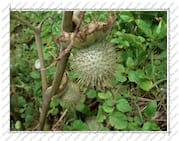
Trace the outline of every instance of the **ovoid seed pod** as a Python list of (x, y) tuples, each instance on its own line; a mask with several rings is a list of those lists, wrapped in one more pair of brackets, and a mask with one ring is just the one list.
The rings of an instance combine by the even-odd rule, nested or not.
[(75, 74), (77, 74), (78, 78), (78, 82), (83, 86), (90, 88), (103, 89), (110, 87), (110, 81), (113, 77), (116, 65), (116, 56), (117, 58), (116, 52), (114, 47), (109, 44), (102, 42), (104, 43), (96, 43), (86, 48), (78, 50), (74, 56), (72, 68), (74, 69)]
[(73, 82), (72, 81), (68, 81), (67, 87), (64, 89), (66, 89), (64, 93), (61, 98), (61, 103), (62, 107), (66, 107), (66, 108), (70, 107), (74, 107), (79, 101), (82, 95), (80, 92), (79, 86)]

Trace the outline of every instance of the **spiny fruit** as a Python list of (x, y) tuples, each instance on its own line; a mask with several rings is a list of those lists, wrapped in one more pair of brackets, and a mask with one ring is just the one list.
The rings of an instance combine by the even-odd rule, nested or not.
[(64, 89), (66, 89), (64, 93), (61, 98), (61, 106), (63, 107), (67, 107), (65, 108), (70, 107), (74, 107), (79, 101), (82, 96), (82, 94), (80, 92), (79, 86), (73, 82), (72, 81), (68, 81), (67, 87)]
[(72, 66), (72, 67), (74, 70), (75, 74), (77, 74), (79, 83), (83, 86), (90, 88), (103, 89), (111, 86), (110, 85), (109, 81), (112, 79), (115, 69), (116, 63), (116, 52), (114, 47), (113, 47), (109, 44), (103, 42), (101, 43), (96, 43), (86, 48), (78, 50), (74, 56), (74, 63)]

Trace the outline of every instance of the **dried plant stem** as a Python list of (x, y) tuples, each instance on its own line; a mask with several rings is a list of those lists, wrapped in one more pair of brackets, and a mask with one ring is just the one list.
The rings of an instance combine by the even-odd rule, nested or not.
[(57, 130), (56, 129), (60, 124), (63, 119), (67, 113), (68, 111), (68, 109), (64, 109), (66, 110), (64, 111), (59, 119), (52, 128), (53, 130)]

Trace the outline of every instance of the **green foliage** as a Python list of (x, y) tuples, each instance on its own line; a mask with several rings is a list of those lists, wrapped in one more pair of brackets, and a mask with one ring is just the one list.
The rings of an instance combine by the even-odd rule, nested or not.
[[(103, 130), (112, 131), (152, 131), (167, 130), (166, 124), (167, 112), (167, 56), (167, 11), (123, 11), (119, 12), (91, 11), (87, 11), (82, 25), (85, 26), (94, 20), (102, 22), (105, 22), (111, 14), (116, 15), (116, 21), (111, 32), (105, 41), (112, 43), (117, 54), (117, 64), (112, 82), (112, 88), (98, 91), (95, 85), (93, 89), (81, 87), (78, 91), (74, 89), (69, 90), (67, 95), (52, 99), (49, 106), (48, 114), (46, 119), (49, 131), (62, 115), (64, 110), (68, 109), (61, 122), (58, 130), (75, 131), (99, 131)], [(10, 23), (11, 56), (10, 60), (11, 82), (11, 97), (10, 101), (11, 111), (11, 130), (33, 130), (38, 123), (42, 103), (40, 70), (35, 68), (34, 63), (38, 58), (34, 35), (33, 31), (18, 21), (12, 19)], [(45, 67), (49, 66), (54, 60), (60, 50), (60, 46), (56, 44), (55, 40), (61, 33), (60, 27), (61, 27), (62, 16), (61, 12), (50, 11), (44, 12), (32, 12), (24, 11), (20, 12), (14, 11), (10, 14), (15, 14), (28, 20), (35, 26), (44, 19), (41, 35), (43, 47), (43, 52), (45, 60)], [(75, 63), (70, 58), (66, 70), (70, 81), (76, 82), (79, 78), (74, 72), (70, 65)], [(51, 85), (56, 69), (55, 65), (47, 70), (47, 76), (48, 84)], [(97, 80), (101, 78), (100, 73), (98, 79), (96, 77), (92, 79), (95, 84), (105, 87), (106, 81), (103, 85)], [(74, 58), (74, 53), (80, 50), (73, 48), (70, 57)], [(67, 103), (69, 96), (74, 104)], [(85, 76), (89, 72), (83, 72)], [(92, 78), (89, 76), (86, 82)], [(78, 98), (75, 97), (77, 92)], [(82, 64), (85, 61), (81, 60)]]
[(117, 102), (116, 108), (120, 111), (124, 113), (126, 112), (130, 112), (132, 108), (131, 107), (126, 99), (119, 99)]
[(152, 101), (148, 103), (144, 111), (144, 113), (147, 117), (151, 118), (151, 117), (155, 116), (157, 109), (157, 102), (156, 101)]
[(89, 130), (89, 129), (88, 125), (80, 120), (76, 120), (72, 122), (70, 126), (68, 126), (64, 127), (68, 130), (77, 131), (84, 131)]
[(105, 93), (101, 92), (98, 93), (98, 97), (101, 99), (111, 99), (112, 97), (111, 91), (110, 93), (109, 91)]
[(15, 129), (20, 130), (22, 127), (21, 123), (18, 119), (18, 121), (16, 121), (15, 125)]
[(54, 116), (58, 114), (59, 112), (58, 106), (60, 105), (60, 100), (58, 99), (52, 99), (50, 103), (50, 111), (49, 109), (48, 114), (50, 114)]
[(152, 131), (150, 130), (156, 131), (160, 130), (159, 126), (154, 122), (152, 121), (151, 121), (144, 123), (144, 124), (142, 128), (143, 131)]
[(114, 113), (111, 113), (109, 117), (109, 121), (114, 128), (119, 129), (125, 129), (127, 127), (127, 123), (128, 124), (126, 115), (122, 114), (124, 113), (116, 112), (112, 112)]

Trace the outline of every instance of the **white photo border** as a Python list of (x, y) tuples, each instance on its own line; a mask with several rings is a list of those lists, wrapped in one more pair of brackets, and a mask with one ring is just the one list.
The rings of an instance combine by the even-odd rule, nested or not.
[[(1, 97), (0, 106), (1, 116), (0, 123), (0, 129), (2, 136), (2, 140), (5, 141), (16, 140), (20, 141), (27, 140), (34, 140), (38, 141), (41, 140), (45, 141), (52, 140), (120, 140), (118, 139), (125, 140), (155, 140), (159, 141), (172, 140), (177, 139), (178, 128), (178, 117), (177, 108), (179, 108), (178, 103), (178, 94), (177, 96), (178, 88), (177, 84), (178, 80), (178, 55), (177, 47), (178, 43), (178, 31), (177, 33), (178, 25), (178, 18), (177, 11), (179, 7), (178, 6), (176, 1), (169, 1), (165, 0), (161, 1), (137, 0), (124, 0), (116, 1), (118, 0), (88, 1), (82, 1), (76, 0), (75, 2), (71, 0), (46, 1), (44, 0), (40, 1), (32, 0), (19, 0), (13, 1), (13, 0), (2, 5), (1, 8), (1, 19), (0, 40), (1, 38), (0, 47), (1, 48), (0, 55), (0, 91), (0, 99)], [(69, 131), (46, 132), (40, 131), (35, 132), (27, 131), (19, 131), (21, 132), (10, 131), (10, 103), (9, 105), (10, 97), (10, 37), (9, 33), (10, 27), (10, 17), (9, 15), (11, 10), (21, 10), (25, 11), (32, 10), (38, 11), (51, 10), (110, 10), (129, 10), (133, 11), (138, 10), (144, 11), (143, 10), (149, 11), (150, 10), (167, 11), (168, 22), (167, 35), (167, 53), (168, 51), (167, 60), (167, 116), (167, 131), (148, 132), (144, 132), (112, 131), (107, 132), (97, 131), (84, 131), (86, 132), (76, 131), (73, 132)]]

